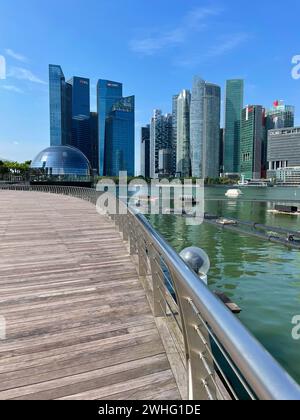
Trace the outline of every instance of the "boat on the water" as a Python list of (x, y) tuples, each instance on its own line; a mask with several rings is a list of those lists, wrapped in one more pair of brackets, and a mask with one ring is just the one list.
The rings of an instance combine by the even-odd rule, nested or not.
[(273, 185), (271, 181), (269, 180), (258, 179), (256, 180), (247, 180), (245, 179), (245, 175), (242, 175), (241, 179), (238, 183), (233, 186), (236, 187), (272, 187)]
[(237, 198), (241, 195), (243, 194), (241, 190), (239, 189), (230, 189), (225, 193), (225, 197), (226, 196), (230, 198)]
[(179, 200), (186, 203), (194, 205), (198, 203), (198, 200), (192, 195), (183, 195), (179, 197)]

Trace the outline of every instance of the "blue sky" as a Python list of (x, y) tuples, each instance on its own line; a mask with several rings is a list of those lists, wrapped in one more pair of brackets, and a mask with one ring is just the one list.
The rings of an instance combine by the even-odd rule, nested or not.
[(89, 77), (91, 81), (92, 108), (95, 109), (96, 90), (95, 86), (98, 78), (106, 78), (123, 82), (125, 95), (136, 94), (136, 143), (139, 143), (139, 127), (149, 121), (153, 108), (160, 108), (165, 112), (171, 111), (171, 96), (184, 88), (190, 88), (193, 76), (197, 74), (209, 81), (220, 84), (224, 91), (225, 79), (240, 77), (245, 79), (245, 103), (254, 103), (269, 106), (276, 99), (283, 99), (288, 103), (296, 106), (296, 123), (300, 125), (300, 80), (295, 80), (291, 77), (292, 57), (300, 53), (299, 17), (300, 7), (298, 0), (287, 0), (283, 3), (268, 0), (243, 2), (235, 0), (206, 1), (198, 0), (85, 0), (54, 0), (50, 2), (37, 0), (2, 0), (0, 10), (0, 54), (6, 58), (6, 79), (0, 80), (0, 157), (18, 160), (32, 159), (39, 150), (49, 145), (48, 72), (48, 63), (60, 64), (67, 78), (73, 75)]

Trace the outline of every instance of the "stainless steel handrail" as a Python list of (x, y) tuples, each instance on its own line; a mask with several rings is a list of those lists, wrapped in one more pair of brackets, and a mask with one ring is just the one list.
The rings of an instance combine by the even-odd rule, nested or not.
[[(216, 378), (218, 370), (222, 370), (210, 345), (212, 341), (217, 345), (237, 376), (250, 398), (285, 400), (300, 400), (300, 387), (240, 322), (222, 303), (184, 262), (177, 253), (161, 236), (144, 216), (129, 209), (127, 214), (109, 215), (123, 235), (123, 239), (128, 242), (131, 255), (138, 255), (138, 271), (140, 276), (144, 277), (150, 274), (152, 282), (154, 315), (158, 317), (166, 317), (168, 310), (163, 308), (164, 302), (163, 297), (167, 292), (167, 287), (162, 282), (161, 277), (163, 273), (159, 258), (165, 264), (169, 271), (176, 296), (176, 305), (180, 318), (185, 347), (188, 384), (188, 396), (192, 399), (215, 399), (220, 398), (219, 387)], [(1, 189), (32, 191), (38, 191), (69, 195), (87, 200), (96, 204), (101, 193), (91, 189), (78, 187), (36, 186), (10, 186), (0, 186)], [(237, 397), (235, 392), (230, 385), (231, 380), (223, 375), (224, 381), (229, 387), (233, 398)], [(119, 201), (119, 206), (125, 205)]]
[[(259, 399), (300, 399), (300, 388), (296, 383), (283, 369), (263, 347), (248, 331), (241, 323), (221, 302), (207, 287), (185, 263), (176, 252), (156, 231), (143, 215), (137, 214), (136, 218), (146, 234), (150, 237), (156, 249), (159, 249), (168, 265), (171, 266), (176, 273), (176, 280), (180, 282), (180, 285), (184, 293), (178, 298), (187, 304), (191, 300), (209, 325), (220, 342), (255, 393)], [(190, 325), (186, 325), (186, 328), (196, 328), (195, 324)], [(194, 349), (189, 349), (190, 353)]]

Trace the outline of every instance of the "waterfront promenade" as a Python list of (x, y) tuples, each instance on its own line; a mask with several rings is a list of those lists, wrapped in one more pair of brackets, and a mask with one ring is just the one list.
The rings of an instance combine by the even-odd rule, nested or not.
[(143, 288), (127, 249), (112, 222), (98, 214), (91, 203), (68, 196), (30, 192), (0, 190), (0, 315), (6, 318), (6, 340), (0, 340), (0, 399), (180, 399), (180, 395)]

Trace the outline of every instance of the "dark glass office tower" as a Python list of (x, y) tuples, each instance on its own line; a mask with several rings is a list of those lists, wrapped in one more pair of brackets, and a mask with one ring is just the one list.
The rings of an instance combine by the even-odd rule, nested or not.
[(135, 172), (134, 162), (135, 152), (134, 134), (135, 124), (135, 97), (133, 96), (122, 98), (117, 102), (112, 105), (111, 110), (106, 118), (105, 131), (105, 158), (104, 165), (106, 176), (118, 176), (120, 171), (127, 171), (128, 176), (134, 176)]
[[(134, 97), (123, 98), (121, 83), (105, 80), (99, 80), (97, 86), (97, 113), (90, 113), (90, 80), (82, 77), (73, 77), (67, 83), (60, 65), (49, 65), (50, 93), (50, 119), (51, 145), (70, 145), (82, 151), (89, 160), (94, 171), (102, 175), (115, 173), (115, 168), (119, 167), (134, 175)], [(128, 150), (125, 150), (125, 143)], [(116, 156), (111, 155), (116, 152)]]
[(258, 105), (250, 105), (242, 110), (241, 129), (240, 158), (240, 171), (242, 175), (245, 175), (246, 179), (260, 179), (262, 170), (262, 145), (264, 134), (264, 110), (262, 106)]
[(91, 148), (90, 125), (90, 118), (86, 116), (79, 116), (81, 115), (72, 117), (72, 140), (71, 145), (76, 148), (80, 150), (89, 160), (91, 162)]
[(224, 143), (224, 174), (239, 174), (240, 144), (241, 116), (243, 107), (244, 87), (244, 81), (239, 79), (232, 80), (228, 80), (226, 84), (225, 124)]
[(92, 159), (92, 150), (90, 128), (90, 83), (89, 79), (75, 76), (68, 81), (68, 83), (72, 88), (72, 136), (71, 145), (77, 148), (83, 152), (91, 163)]
[(150, 176), (150, 125), (141, 128), (141, 175), (147, 178), (151, 177)]
[(102, 176), (106, 174), (105, 161), (106, 161), (105, 156), (106, 152), (105, 150), (106, 140), (105, 142), (106, 125), (107, 119), (109, 114), (112, 110), (113, 105), (120, 101), (123, 95), (123, 89), (121, 83), (105, 80), (99, 79), (97, 86), (97, 101), (98, 123), (98, 135), (99, 171), (99, 175)]
[(91, 165), (94, 173), (98, 173), (99, 169), (99, 162), (98, 157), (99, 159), (98, 142), (98, 114), (95, 112), (91, 112), (90, 115), (90, 131), (91, 141), (90, 139), (91, 147)]
[(73, 76), (68, 82), (72, 87), (72, 117), (77, 116), (83, 116), (90, 117), (90, 83), (89, 79), (80, 77)]
[(59, 65), (49, 65), (49, 94), (50, 116), (50, 142), (51, 146), (67, 145), (71, 143), (71, 118), (72, 96), (72, 88), (69, 84), (65, 82), (65, 78), (61, 68)]

